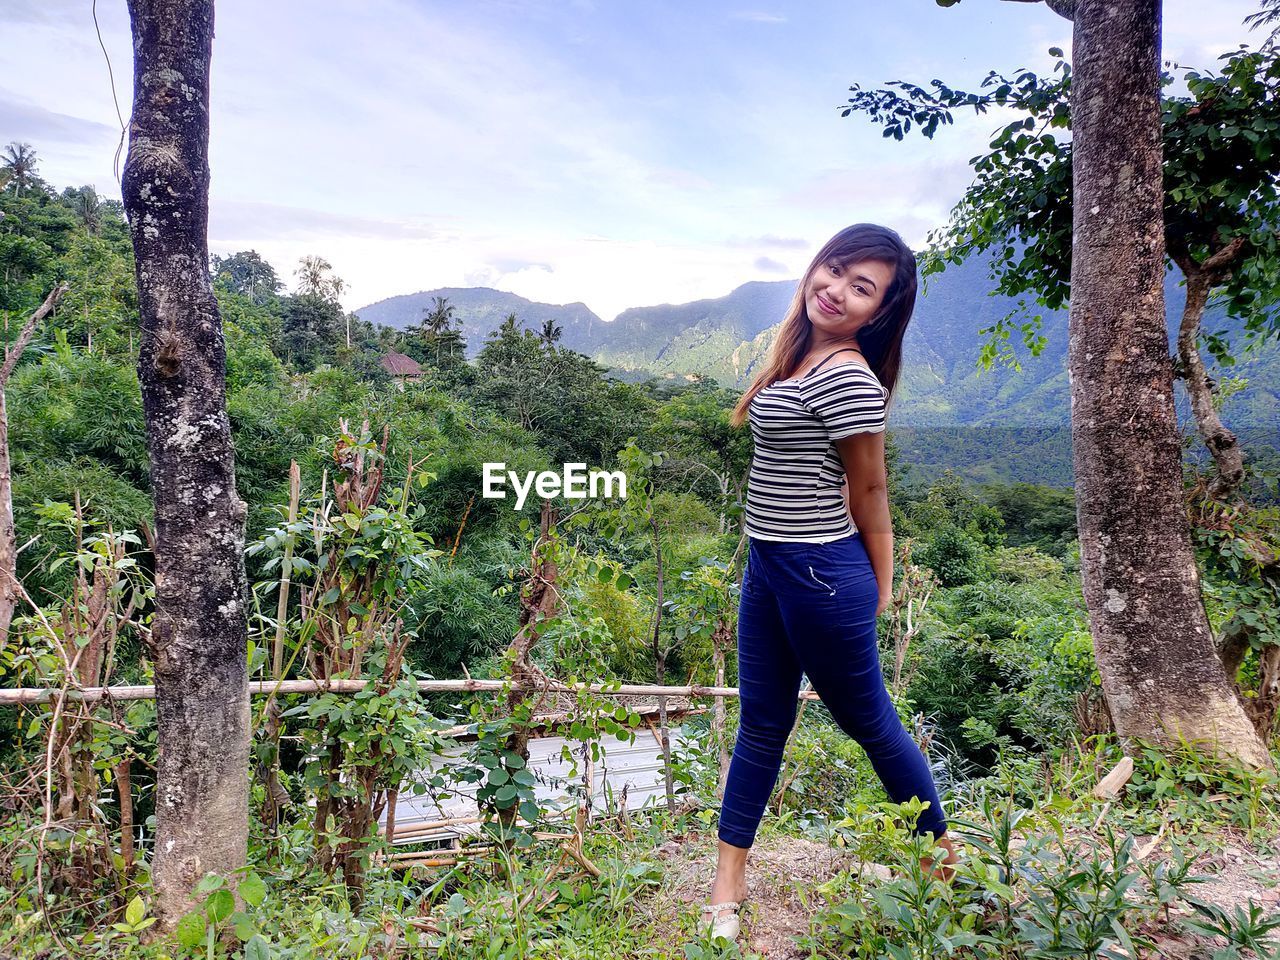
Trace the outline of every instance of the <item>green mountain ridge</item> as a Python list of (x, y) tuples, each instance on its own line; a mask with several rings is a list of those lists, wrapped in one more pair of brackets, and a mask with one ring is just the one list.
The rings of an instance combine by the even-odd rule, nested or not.
[[(511, 293), (484, 288), (444, 288), (391, 298), (358, 310), (361, 319), (403, 328), (416, 324), (435, 296), (447, 297), (455, 307), (471, 353), (508, 313), (515, 312), (527, 328), (537, 329), (549, 318), (562, 328), (561, 344), (591, 357), (623, 379), (709, 377), (728, 387), (742, 389), (757, 372), (795, 290), (796, 280), (745, 283), (724, 296), (685, 303), (629, 308), (612, 321), (604, 321), (582, 303), (559, 305), (538, 303)], [(893, 402), (894, 425), (905, 427), (1058, 427), (1070, 423), (1070, 394), (1067, 367), (1067, 311), (1044, 311), (1042, 332), (1049, 342), (1035, 358), (1020, 342), (1014, 345), (1022, 370), (998, 366), (987, 372), (976, 366), (984, 337), (977, 332), (1009, 313), (1016, 304), (1008, 298), (991, 296), (986, 261), (975, 259), (930, 278), (921, 291), (904, 344), (905, 365)], [(1232, 428), (1269, 428), (1280, 422), (1280, 347), (1273, 340), (1245, 350), (1241, 322), (1212, 306), (1206, 314), (1204, 330), (1224, 335), (1237, 352), (1237, 364), (1224, 369), (1209, 363), (1214, 378), (1241, 378), (1248, 383), (1225, 399), (1222, 414)], [(1166, 303), (1171, 349), (1183, 300), (1177, 272), (1166, 274)], [(1181, 382), (1174, 385), (1180, 422), (1186, 423), (1191, 414)]]

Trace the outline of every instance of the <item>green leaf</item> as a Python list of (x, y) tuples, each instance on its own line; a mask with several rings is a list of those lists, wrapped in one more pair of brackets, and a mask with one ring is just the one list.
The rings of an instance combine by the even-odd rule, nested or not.
[(245, 944), (244, 953), (244, 960), (270, 960), (271, 954), (270, 948), (267, 942), (259, 935), (255, 935)]
[(203, 943), (206, 926), (205, 918), (198, 911), (193, 911), (180, 918), (175, 928), (174, 935), (180, 944), (190, 949), (195, 949)]
[(250, 872), (238, 886), (238, 890), (241, 897), (248, 905), (255, 908), (261, 905), (266, 896), (267, 890), (265, 882), (255, 873)]
[(205, 909), (208, 916), (214, 923), (220, 923), (229, 917), (235, 908), (235, 901), (231, 891), (224, 889), (219, 889), (210, 895), (206, 901)]
[(202, 897), (224, 886), (225, 882), (223, 878), (215, 874), (210, 873), (200, 880), (193, 892), (195, 896)]
[(243, 942), (247, 941), (256, 934), (256, 928), (253, 919), (246, 913), (242, 911), (236, 911), (231, 917), (232, 928), (237, 938)]
[(141, 896), (135, 896), (129, 903), (126, 908), (125, 915), (125, 919), (128, 924), (132, 926), (136, 925), (142, 920), (145, 915), (145, 906)]
[(499, 788), (495, 794), (495, 798), (499, 804), (508, 804), (518, 795), (518, 788), (512, 784), (508, 784)]

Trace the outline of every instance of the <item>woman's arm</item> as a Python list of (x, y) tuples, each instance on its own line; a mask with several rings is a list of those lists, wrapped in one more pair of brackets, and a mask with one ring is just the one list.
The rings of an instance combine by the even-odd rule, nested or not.
[(887, 474), (885, 464), (884, 431), (859, 433), (834, 441), (846, 471), (846, 494), (849, 511), (860, 534), (877, 578), (880, 597), (876, 612), (878, 616), (888, 605), (892, 596), (893, 574), (893, 537), (887, 493)]

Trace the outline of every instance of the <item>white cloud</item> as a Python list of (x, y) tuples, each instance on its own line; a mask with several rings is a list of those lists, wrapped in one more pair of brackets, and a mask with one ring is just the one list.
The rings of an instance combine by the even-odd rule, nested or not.
[[(548, 302), (584, 301), (606, 319), (629, 306), (717, 297), (745, 281), (801, 272), (817, 245), (848, 223), (873, 220), (894, 227), (914, 246), (944, 219), (973, 177), (968, 165), (1007, 115), (961, 116), (929, 142), (912, 132), (904, 143), (885, 140), (865, 117), (839, 118), (837, 108), (853, 80), (873, 86), (895, 77), (925, 83), (934, 76), (971, 88), (991, 68), (1049, 70), (1048, 46), (1069, 47), (1070, 26), (1039, 4), (966, 4), (917, 14), (879, 6), (855, 36), (846, 3), (805, 15), (814, 30), (756, 29), (787, 20), (770, 9), (687, 5), (660, 13), (580, 2), (569, 18), (553, 0), (486, 0), (465, 6), (436, 0), (220, 2), (213, 66), (211, 248), (220, 254), (255, 247), (287, 278), (301, 255), (323, 254), (350, 285), (345, 302), (352, 308), (398, 293), (447, 285), (490, 285)], [(108, 196), (117, 190), (110, 171), (118, 130), (106, 65), (87, 5), (79, 0), (11, 0), (0, 12), (6, 90), (0, 93), (0, 126), (41, 151), (41, 173), (56, 185), (94, 183)], [(1239, 22), (1256, 8), (1253, 0), (1214, 0), (1212, 18), (1198, 0), (1165, 0), (1164, 55), (1203, 66), (1250, 35)], [(131, 46), (125, 5), (100, 3), (98, 13), (123, 110), (129, 109)]]
[(761, 256), (756, 258), (753, 264), (755, 269), (763, 272), (770, 273), (789, 274), (797, 271), (791, 271), (786, 264), (767, 256)]
[(788, 18), (782, 15), (756, 11), (742, 11), (729, 14), (731, 19), (741, 20), (760, 23), (786, 23)]

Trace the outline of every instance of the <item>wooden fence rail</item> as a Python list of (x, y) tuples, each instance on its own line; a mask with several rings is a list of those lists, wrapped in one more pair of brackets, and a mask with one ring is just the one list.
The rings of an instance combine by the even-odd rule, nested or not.
[[(446, 680), (420, 680), (416, 682), (419, 693), (457, 692), (500, 692), (511, 688), (560, 693), (574, 693), (585, 691), (601, 694), (686, 697), (691, 699), (738, 697), (738, 687), (691, 686), (669, 686), (638, 684), (579, 683), (575, 684), (556, 683), (515, 685), (499, 680), (478, 679)], [(328, 681), (306, 680), (258, 681), (249, 683), (249, 693), (254, 696), (317, 693), (355, 694), (376, 681), (366, 679), (339, 679)], [(83, 702), (155, 700), (155, 687), (151, 685), (121, 686), (70, 688), (65, 691), (66, 701)], [(0, 706), (54, 702), (63, 692), (58, 688), (0, 688)], [(811, 691), (802, 689), (799, 699), (820, 699)]]

